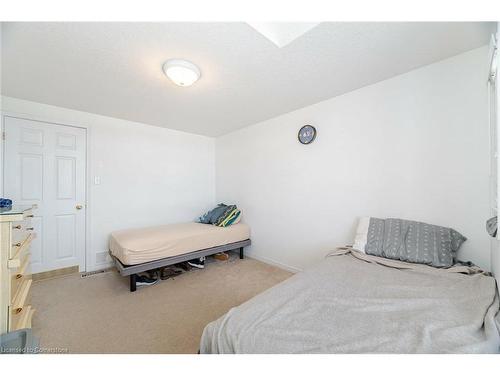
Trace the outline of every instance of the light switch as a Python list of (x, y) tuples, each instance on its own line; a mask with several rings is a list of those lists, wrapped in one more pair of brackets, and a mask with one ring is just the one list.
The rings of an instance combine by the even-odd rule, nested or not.
[(94, 179), (94, 184), (96, 185), (100, 185), (101, 181), (100, 176), (95, 176)]

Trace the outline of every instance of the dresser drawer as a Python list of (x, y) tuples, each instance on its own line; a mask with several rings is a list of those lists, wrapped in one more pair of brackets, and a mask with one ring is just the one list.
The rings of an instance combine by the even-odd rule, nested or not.
[(11, 331), (23, 328), (31, 327), (31, 318), (33, 314), (33, 310), (29, 304), (29, 293), (32, 282), (32, 279), (25, 279), (18, 284), (16, 293), (12, 295), (12, 299), (9, 308), (9, 330)]
[(11, 295), (11, 299), (10, 310), (12, 315), (15, 315), (21, 313), (23, 309), (27, 306), (28, 299), (32, 281), (31, 279), (26, 279), (21, 281), (17, 288), (16, 293)]
[[(31, 217), (26, 217), (24, 220), (12, 223), (12, 245), (21, 244), (26, 240), (30, 233), (34, 233), (34, 229), (31, 222)], [(14, 250), (15, 252), (15, 245)]]
[(30, 253), (28, 252), (20, 256), (20, 267), (10, 269), (11, 287), (11, 296), (16, 295), (20, 286), (24, 280), (32, 279), (29, 268), (30, 260)]
[(9, 259), (19, 259), (22, 255), (22, 254), (27, 252), (29, 250), (31, 243), (36, 236), (36, 234), (32, 231), (27, 231), (25, 237), (21, 240), (17, 242), (13, 242), (11, 248), (10, 254), (9, 255)]
[(12, 312), (11, 311), (11, 315), (9, 329), (11, 331), (28, 328), (31, 328), (31, 323), (33, 315), (35, 311), (31, 305), (27, 305), (20, 313)]

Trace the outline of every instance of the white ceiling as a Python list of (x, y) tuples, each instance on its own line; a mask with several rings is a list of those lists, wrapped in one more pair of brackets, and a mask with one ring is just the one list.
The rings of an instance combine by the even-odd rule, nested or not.
[[(385, 79), (486, 44), (493, 25), (488, 23), (322, 23), (281, 49), (245, 23), (3, 23), (2, 90), (4, 95), (205, 135), (216, 136)], [(198, 64), (203, 76), (194, 86), (186, 88), (176, 86), (162, 74), (162, 63), (169, 58), (184, 58)]]

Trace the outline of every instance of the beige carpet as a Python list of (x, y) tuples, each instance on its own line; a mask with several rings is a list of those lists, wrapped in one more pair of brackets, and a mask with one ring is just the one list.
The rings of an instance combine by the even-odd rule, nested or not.
[(141, 287), (134, 293), (129, 292), (128, 279), (113, 271), (84, 278), (75, 275), (34, 282), (32, 290), (32, 305), (37, 310), (33, 320), (33, 332), (39, 337), (41, 348), (60, 348), (71, 353), (196, 353), (203, 329), (206, 324), (218, 318), (230, 309), (289, 277), (291, 273), (252, 259), (239, 260), (234, 255), (227, 262), (212, 261), (202, 270), (191, 271), (153, 286)]

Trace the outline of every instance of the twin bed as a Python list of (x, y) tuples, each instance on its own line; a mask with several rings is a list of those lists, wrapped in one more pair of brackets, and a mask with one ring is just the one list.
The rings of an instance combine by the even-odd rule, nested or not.
[(136, 275), (139, 273), (226, 251), (238, 250), (241, 260), (244, 256), (244, 247), (251, 245), (250, 234), (250, 228), (245, 223), (240, 223), (226, 227), (220, 227), (212, 225), (191, 222), (158, 226), (145, 228), (124, 230), (113, 232), (110, 237), (109, 248), (110, 253), (121, 276), (130, 276), (130, 292), (136, 291)]
[(500, 344), (498, 311), (499, 303), (494, 278), (473, 267), (460, 266), (442, 269), (372, 256), (350, 249), (341, 249), (334, 252), (315, 267), (300, 273), (231, 310), (217, 320), (207, 325), (203, 333), (200, 346), (201, 353), (448, 353), (498, 353)]

